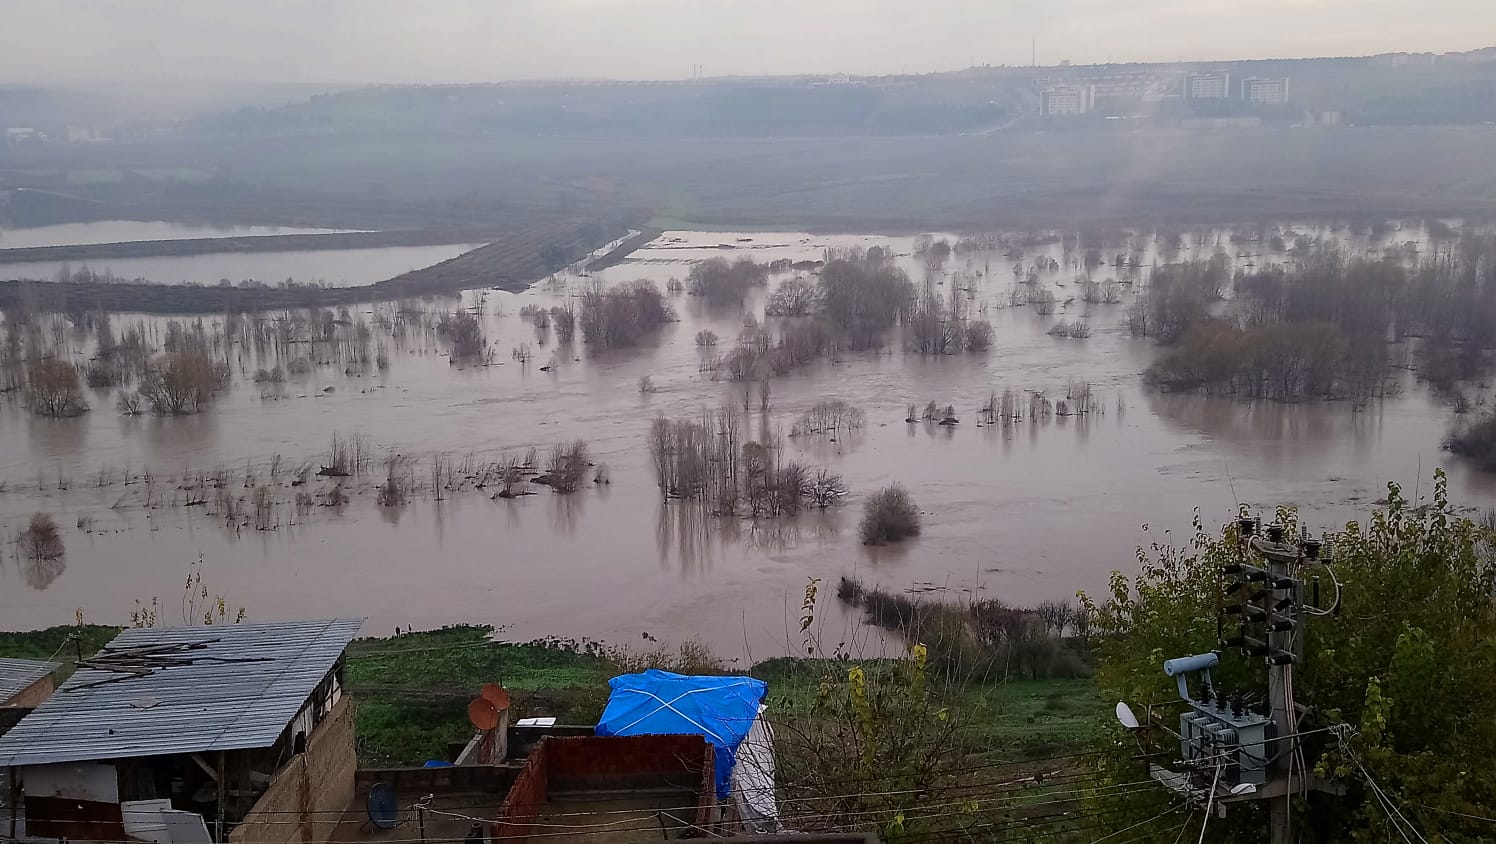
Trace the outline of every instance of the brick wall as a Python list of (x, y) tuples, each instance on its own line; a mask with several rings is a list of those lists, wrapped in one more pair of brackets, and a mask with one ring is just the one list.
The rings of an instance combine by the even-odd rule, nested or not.
[(695, 823), (704, 827), (711, 823), (715, 801), (713, 748), (699, 735), (648, 735), (624, 737), (547, 737), (531, 752), (510, 790), (491, 832), (497, 841), (524, 842), (552, 792), (607, 790), (651, 790), (667, 787), (682, 788), (699, 795)]
[(318, 844), (328, 839), (340, 821), (340, 815), (352, 801), (355, 793), (356, 760), (351, 699), (345, 695), (309, 737), (306, 752), (296, 756), (277, 774), (251, 811), (229, 836), (231, 844)]
[(52, 676), (48, 675), (33, 683), (2, 703), (7, 706), (35, 708), (50, 697), (55, 688), (55, 682)]
[(500, 808), (499, 819), (492, 826), (491, 835), (494, 840), (514, 844), (524, 844), (547, 799), (548, 783), (546, 760), (550, 740), (545, 740), (533, 750), (522, 767)]

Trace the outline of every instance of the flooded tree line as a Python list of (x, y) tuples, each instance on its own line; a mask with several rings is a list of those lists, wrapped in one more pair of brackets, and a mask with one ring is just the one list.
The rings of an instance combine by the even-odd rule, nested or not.
[[(742, 411), (726, 407), (685, 419), (655, 419), (646, 436), (663, 500), (697, 507), (712, 515), (768, 520), (833, 506), (852, 492), (833, 468), (791, 459), (780, 431), (746, 434), (754, 387), (761, 418), (770, 414), (771, 379), (838, 354), (896, 348), (921, 357), (985, 351), (993, 340), (988, 307), (1027, 306), (1044, 319), (1078, 302), (1079, 318), (1054, 320), (1051, 335), (1087, 339), (1096, 309), (1118, 304), (1119, 329), (1156, 340), (1162, 352), (1144, 378), (1162, 388), (1268, 400), (1345, 399), (1360, 404), (1397, 390), (1396, 368), (1409, 366), (1461, 411), (1480, 403), (1467, 397), (1490, 372), (1496, 333), (1496, 292), (1491, 282), (1496, 236), (1472, 229), (1446, 229), (1423, 251), (1396, 244), (1359, 255), (1295, 234), (1281, 264), (1235, 270), (1219, 233), (1213, 258), (1143, 266), (1137, 234), (1077, 235), (1058, 260), (1029, 251), (1047, 242), (1035, 235), (916, 239), (912, 256), (926, 276), (917, 284), (884, 247), (828, 249), (818, 261), (705, 260), (694, 264), (682, 284), (587, 282), (566, 285), (556, 306), (526, 305), (519, 314), (538, 345), (556, 348), (544, 371), (573, 358), (572, 342), (600, 350), (636, 346), (677, 316), (671, 297), (693, 296), (707, 309), (737, 309), (743, 327), (731, 342), (704, 328), (695, 334), (702, 373), (714, 380), (746, 383)], [(481, 293), (458, 308), (440, 300), (401, 300), (356, 310), (324, 308), (166, 320), (75, 309), (55, 313), (17, 303), (4, 312), (0, 389), (38, 416), (65, 417), (112, 405), (120, 414), (172, 416), (204, 412), (236, 382), (251, 382), (265, 402), (307, 397), (299, 386), (315, 370), (357, 377), (389, 369), (393, 354), (445, 356), (457, 367), (497, 365), (498, 346), (486, 333), (489, 299)], [(121, 489), (115, 508), (198, 507), (234, 530), (286, 527), (365, 494), (390, 511), (414, 500), (481, 491), (498, 499), (523, 496), (543, 485), (562, 495), (611, 480), (580, 440), (554, 444), (548, 452), (477, 457), (382, 455), (336, 436), (326, 458), (246, 460), (244, 470), (100, 467), (92, 487)], [(1062, 392), (1001, 388), (979, 407), (911, 405), (907, 419), (951, 431), (963, 412), (975, 411), (978, 427), (1100, 415), (1105, 405), (1084, 380), (1073, 380)], [(830, 398), (789, 419), (789, 437), (849, 438), (866, 424), (862, 410)], [(1496, 420), (1487, 416), (1452, 433), (1449, 448), (1496, 469)], [(892, 491), (868, 491), (865, 505), (877, 500), (893, 530), (859, 528), (865, 541), (879, 542), (918, 532), (917, 509), (881, 506), (899, 501)], [(86, 488), (91, 480), (43, 472), (37, 488)], [(1078, 273), (1064, 301), (1055, 295), (1067, 270)], [(1014, 280), (1006, 295), (995, 288), (1010, 261)], [(1160, 232), (1167, 255), (1188, 238)], [(510, 356), (526, 366), (534, 353), (522, 342)], [(639, 381), (642, 395), (655, 390), (647, 375)], [(1266, 230), (1239, 241), (1260, 243)]]
[(1342, 399), (1362, 404), (1397, 390), (1392, 367), (1407, 366), (1437, 389), (1455, 397), (1463, 385), (1490, 373), (1490, 351), (1496, 340), (1496, 236), (1466, 231), (1411, 268), (1397, 261), (1350, 257), (1330, 246), (1309, 251), (1295, 264), (1233, 275), (1222, 258), (1159, 267), (1128, 313), (1127, 328), (1135, 334), (1152, 337), (1166, 349), (1144, 376), (1164, 389), (1196, 389), (1219, 395), (1277, 400)]

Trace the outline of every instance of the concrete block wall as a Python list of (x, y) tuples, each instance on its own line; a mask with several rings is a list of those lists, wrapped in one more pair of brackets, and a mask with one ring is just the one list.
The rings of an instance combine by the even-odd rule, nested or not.
[(329, 839), (355, 795), (356, 757), (351, 699), (345, 695), (310, 735), (305, 752), (293, 758), (272, 780), (269, 787), (242, 822), (229, 835), (230, 844), (318, 844)]

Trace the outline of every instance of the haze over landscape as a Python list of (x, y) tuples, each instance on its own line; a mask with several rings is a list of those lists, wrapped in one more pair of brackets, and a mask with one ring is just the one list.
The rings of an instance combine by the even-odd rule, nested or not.
[[(7, 0), (0, 9), (0, 676), (79, 677), (28, 716), (0, 684), (0, 838), (122, 841), (131, 811), (195, 813), (216, 842), (386, 841), (427, 820), (434, 840), (516, 840), (526, 793), (518, 775), (531, 748), (603, 734), (609, 678), (661, 667), (708, 685), (755, 679), (778, 759), (779, 828), (800, 834), (871, 833), (895, 841), (1487, 841), (1496, 809), (1496, 175), (1496, 4), (1482, 0), (1045, 1), (741, 0), (273, 0), (263, 3)], [(125, 690), (193, 662), (129, 634), (89, 659), (122, 629), (238, 623), (249, 637), (340, 630), (308, 700), (323, 752), (287, 731), (225, 771), (179, 754), (100, 773), (108, 800), (79, 799), (32, 763), (76, 688), (112, 671)], [(686, 824), (660, 803), (622, 833), (744, 832), (741, 807)], [(434, 805), (400, 799), (395, 831), (379, 826), (374, 783), (433, 789)], [(323, 770), (335, 793), (290, 797), (289, 770)], [(513, 716), (562, 719), (511, 733), (488, 721), (482, 699)], [(119, 706), (148, 721), (158, 698), (134, 695)], [(117, 827), (71, 826), (83, 803)]]
[(416, 5), (390, 0), (277, 0), (268, 4), (194, 3), (160, 0), (83, 4), (62, 15), (47, 0), (10, 0), (0, 41), (0, 77), (10, 82), (200, 82), (204, 80), (263, 83), (464, 83), (557, 78), (680, 79), (702, 72), (710, 76), (840, 73), (879, 75), (961, 69), (969, 64), (1029, 65), (1037, 41), (1043, 65), (1067, 60), (1078, 64), (1357, 55), (1385, 52), (1453, 52), (1485, 46), (1496, 26), (1496, 10), (1480, 0), (1448, 0), (1428, 5), (1395, 0), (1262, 0), (1250, 4), (1220, 0), (1142, 0), (1122, 4), (1103, 0), (949, 0), (933, 4), (858, 0), (693, 2), (689, 0), (444, 0)]

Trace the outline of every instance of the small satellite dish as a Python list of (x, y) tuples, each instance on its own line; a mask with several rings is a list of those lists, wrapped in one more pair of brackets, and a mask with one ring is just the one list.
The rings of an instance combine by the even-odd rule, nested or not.
[(493, 704), (498, 711), (506, 711), (510, 705), (510, 696), (501, 684), (484, 684), (481, 689), (481, 697)]
[(1257, 792), (1257, 786), (1252, 783), (1240, 783), (1230, 788), (1230, 793), (1234, 795), (1245, 795)]
[(1129, 706), (1124, 702), (1118, 702), (1115, 710), (1117, 719), (1126, 729), (1135, 729), (1139, 728), (1140, 724), (1137, 718)]
[(499, 722), (499, 709), (490, 701), (482, 697), (472, 700), (468, 708), (468, 716), (474, 727), (482, 731), (492, 730), (496, 728)]
[(370, 788), (367, 799), (367, 810), (370, 821), (377, 829), (394, 829), (398, 823), (398, 803), (395, 791), (392, 786), (381, 782), (375, 784)]

